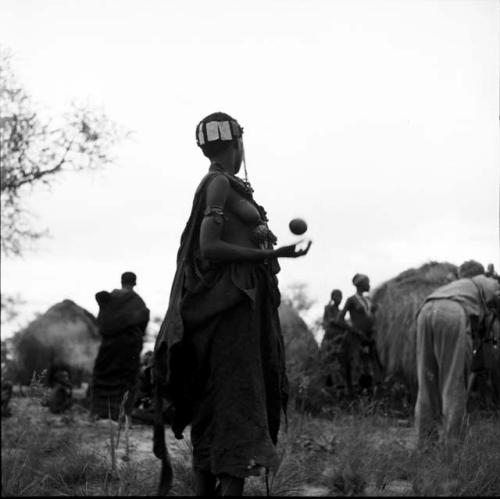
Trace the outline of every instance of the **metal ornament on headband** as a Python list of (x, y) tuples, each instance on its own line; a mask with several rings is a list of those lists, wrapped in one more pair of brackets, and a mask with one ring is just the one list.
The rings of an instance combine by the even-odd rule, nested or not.
[(208, 142), (219, 141), (230, 141), (236, 138), (242, 137), (243, 130), (237, 122), (233, 121), (229, 121), (217, 121), (203, 122), (199, 124), (196, 137), (198, 146), (201, 146)]
[[(201, 147), (208, 142), (223, 141), (230, 141), (236, 138), (242, 137), (243, 129), (237, 122), (230, 120), (226, 120), (224, 121), (217, 121), (201, 122), (198, 126), (196, 135), (197, 145)], [(244, 147), (243, 148), (243, 162), (245, 181), (249, 190), (253, 192), (249, 182)]]

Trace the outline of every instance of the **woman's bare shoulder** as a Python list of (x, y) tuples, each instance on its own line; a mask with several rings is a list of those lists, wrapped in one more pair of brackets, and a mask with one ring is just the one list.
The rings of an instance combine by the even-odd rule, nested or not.
[(229, 179), (223, 174), (219, 174), (212, 177), (208, 182), (206, 193), (206, 204), (209, 206), (217, 205), (218, 206), (223, 206), (231, 190)]

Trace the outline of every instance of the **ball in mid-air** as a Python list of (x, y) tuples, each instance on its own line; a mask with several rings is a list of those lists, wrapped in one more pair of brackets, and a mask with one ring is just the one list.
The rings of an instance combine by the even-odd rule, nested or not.
[(291, 220), (289, 224), (289, 228), (292, 233), (296, 235), (301, 235), (305, 233), (307, 229), (307, 225), (305, 221), (304, 220), (299, 218), (294, 218), (296, 219)]

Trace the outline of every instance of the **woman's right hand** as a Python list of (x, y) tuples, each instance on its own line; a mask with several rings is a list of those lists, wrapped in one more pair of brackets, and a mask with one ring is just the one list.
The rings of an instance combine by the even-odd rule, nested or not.
[(279, 258), (283, 257), (288, 258), (295, 258), (306, 255), (308, 252), (312, 243), (311, 239), (307, 245), (304, 249), (297, 249), (297, 246), (301, 243), (296, 243), (291, 245), (285, 246), (280, 247), (274, 250), (275, 256)]

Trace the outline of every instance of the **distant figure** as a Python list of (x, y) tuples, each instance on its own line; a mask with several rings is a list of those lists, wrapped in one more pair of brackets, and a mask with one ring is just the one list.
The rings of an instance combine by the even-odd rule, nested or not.
[(139, 376), (138, 391), (135, 404), (135, 407), (144, 409), (148, 409), (152, 408), (153, 396), (153, 381), (152, 377), (153, 361), (153, 351), (148, 351), (143, 356), (141, 363), (140, 373)]
[(11, 410), (9, 406), (13, 391), (13, 384), (9, 381), (2, 381), (1, 386), (1, 418), (11, 417)]
[(382, 380), (382, 369), (376, 349), (374, 338), (374, 308), (369, 297), (363, 294), (370, 290), (370, 282), (368, 276), (358, 273), (353, 277), (352, 281), (356, 289), (356, 293), (348, 298), (344, 307), (339, 316), (339, 321), (344, 321), (347, 313), (349, 311), (352, 326), (357, 332), (361, 342), (359, 355), (362, 368), (362, 373), (357, 383), (362, 391), (364, 389), (371, 393), (374, 384), (379, 384)]
[(73, 402), (72, 393), (73, 395), (73, 390), (69, 371), (66, 369), (57, 369), (53, 376), (53, 384), (49, 394), (48, 398), (43, 405), (46, 405), (53, 414), (59, 414), (63, 413), (71, 407)]
[(147, 423), (152, 424), (154, 421), (154, 410), (153, 399), (154, 395), (153, 386), (153, 351), (147, 351), (142, 357), (140, 370), (138, 378), (137, 391), (133, 410), (131, 415), (133, 420), (142, 423)]
[[(439, 288), (427, 297), (417, 317), (417, 336), (416, 353), (417, 359), (418, 394), (415, 409), (415, 420), (419, 446), (438, 440), (438, 424), (442, 419), (443, 427), (443, 441), (450, 442), (463, 436), (467, 397), (467, 385), (472, 363), (473, 343), (483, 338), (488, 334), (495, 322), (498, 324), (498, 311), (500, 307), (500, 284), (494, 279), (479, 274), (480, 269), (476, 266), (476, 275), (460, 279)], [(459, 275), (471, 274), (472, 265), (459, 269)]]
[(347, 389), (349, 396), (353, 395), (352, 379), (351, 374), (351, 340), (350, 335), (355, 333), (354, 329), (348, 325), (345, 321), (340, 319), (341, 312), (340, 307), (342, 300), (342, 292), (338, 289), (334, 289), (331, 294), (331, 301), (324, 307), (323, 325), (325, 332), (320, 349), (320, 356), (323, 372), (327, 373), (326, 380), (327, 387), (335, 384), (339, 387), (344, 387)]
[(500, 277), (495, 270), (494, 265), (495, 264), (491, 263), (487, 265), (487, 268), (485, 274), (488, 277), (495, 278), (495, 279), (500, 281)]
[(142, 299), (133, 289), (136, 284), (136, 275), (131, 272), (124, 272), (121, 277), (122, 289), (116, 289), (111, 292), (103, 291), (96, 293), (96, 299), (99, 305), (99, 312), (97, 320), (102, 340), (94, 367), (91, 391), (91, 410), (94, 415), (107, 419), (109, 413), (112, 419), (117, 420), (119, 415), (120, 408), (126, 392), (129, 392), (124, 406), (125, 414), (129, 415), (135, 402), (136, 388), (140, 366), (140, 355), (143, 344), (143, 338), (149, 319), (149, 310)]

